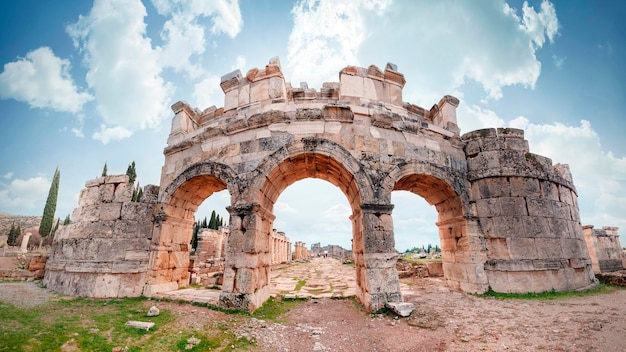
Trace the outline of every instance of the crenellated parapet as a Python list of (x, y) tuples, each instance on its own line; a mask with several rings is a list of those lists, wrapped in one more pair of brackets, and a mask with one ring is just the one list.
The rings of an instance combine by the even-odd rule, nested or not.
[(213, 106), (202, 111), (181, 101), (171, 105), (174, 113), (166, 154), (187, 148), (196, 142), (219, 136), (227, 136), (273, 125), (288, 124), (292, 126), (305, 125), (313, 121), (355, 124), (355, 115), (369, 117), (373, 126), (418, 135), (422, 130), (438, 133), (448, 138), (458, 135), (456, 112), (459, 100), (451, 96), (445, 96), (428, 110), (412, 104), (403, 102), (402, 91), (406, 80), (394, 64), (389, 63), (384, 71), (373, 65), (366, 68), (348, 66), (339, 72), (339, 82), (325, 82), (318, 91), (304, 82), (295, 87), (284, 79), (278, 58), (273, 58), (264, 69), (252, 68), (244, 77), (238, 69), (223, 76), (220, 85), (225, 95), (224, 105), (221, 109)]

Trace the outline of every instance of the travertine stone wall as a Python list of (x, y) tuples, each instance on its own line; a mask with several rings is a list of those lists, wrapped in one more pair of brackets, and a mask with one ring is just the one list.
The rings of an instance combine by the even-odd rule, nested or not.
[(44, 283), (48, 288), (66, 294), (101, 298), (110, 297), (134, 297), (142, 295), (147, 273), (153, 225), (153, 209), (157, 199), (158, 187), (149, 185), (144, 187), (142, 202), (131, 202), (132, 188), (127, 175), (113, 175), (87, 181), (79, 197), (79, 207), (73, 211), (70, 224), (61, 228), (55, 236), (51, 254), (46, 264)]
[(595, 273), (623, 270), (622, 255), (622, 248), (619, 240), (618, 227), (604, 227), (601, 229), (594, 229), (592, 225), (585, 225), (583, 229), (584, 236), (590, 256), (593, 269)]
[(476, 224), (484, 235), (486, 254), (485, 269), (490, 287), (497, 292), (533, 292), (580, 289), (596, 283), (594, 277), (581, 226), (576, 192), (568, 166), (559, 164), (553, 166), (550, 159), (530, 153), (522, 130), (498, 128), (474, 131), (461, 136), (465, 142), (468, 170), (467, 177), (471, 184), (470, 202), (476, 215)]
[(200, 229), (198, 233), (198, 241), (196, 251), (196, 256), (198, 261), (203, 261), (223, 257), (225, 253), (224, 249), (229, 231), (228, 227), (221, 227), (217, 230), (205, 228)]

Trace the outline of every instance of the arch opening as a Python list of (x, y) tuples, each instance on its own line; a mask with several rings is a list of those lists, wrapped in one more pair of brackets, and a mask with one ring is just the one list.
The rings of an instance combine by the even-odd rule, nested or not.
[(408, 191), (421, 197), (437, 210), (437, 221), (438, 235), (441, 246), (442, 271), (447, 284), (454, 289), (458, 289), (472, 292), (476, 290), (468, 289), (476, 283), (476, 267), (474, 262), (478, 249), (467, 229), (467, 222), (464, 215), (465, 212), (461, 195), (456, 192), (450, 182), (432, 175), (421, 173), (410, 173), (399, 178), (394, 185), (393, 191)]

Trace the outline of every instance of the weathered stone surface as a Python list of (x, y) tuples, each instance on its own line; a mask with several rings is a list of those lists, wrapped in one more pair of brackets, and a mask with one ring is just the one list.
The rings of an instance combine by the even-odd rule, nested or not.
[(155, 326), (155, 323), (151, 322), (131, 321), (129, 321), (125, 323), (125, 326), (141, 329), (149, 330)]
[(385, 305), (386, 307), (396, 314), (402, 317), (406, 317), (410, 316), (413, 311), (415, 310), (415, 306), (413, 303), (401, 302), (387, 302)]
[[(190, 270), (190, 243), (196, 210), (207, 197), (226, 188), (231, 197), (228, 239), (205, 245), (198, 253), (225, 253), (221, 299), (223, 306), (254, 310), (269, 297), (268, 276), (270, 265), (289, 256), (308, 257), (305, 243), (297, 243), (293, 254), (283, 239), (273, 235), (274, 205), (281, 193), (290, 185), (305, 178), (320, 178), (338, 187), (346, 196), (352, 210), (353, 246), (358, 298), (368, 310), (376, 311), (390, 302), (402, 302), (397, 273), (391, 198), (391, 191), (403, 190), (418, 194), (437, 209), (444, 279), (453, 289), (481, 293), (490, 288), (504, 292), (530, 292), (584, 288), (594, 283), (592, 267), (581, 230), (576, 191), (568, 165), (553, 164), (550, 159), (531, 153), (523, 131), (515, 129), (483, 129), (460, 136), (455, 112), (460, 100), (446, 95), (429, 110), (401, 101), (405, 79), (394, 64), (385, 69), (346, 67), (339, 73), (339, 82), (325, 84), (319, 92), (305, 84), (296, 89), (285, 82), (277, 57), (262, 68), (250, 69), (244, 78), (239, 71), (223, 76), (220, 85), (225, 94), (224, 107), (199, 111), (182, 102), (172, 105), (174, 115), (159, 186), (146, 186), (141, 204), (129, 202), (126, 176), (109, 176), (87, 182), (75, 213), (76, 222), (61, 231), (49, 260), (45, 281), (51, 288), (79, 295), (150, 295), (188, 285), (199, 273)], [(599, 258), (597, 267), (612, 268), (618, 262), (611, 258)]]

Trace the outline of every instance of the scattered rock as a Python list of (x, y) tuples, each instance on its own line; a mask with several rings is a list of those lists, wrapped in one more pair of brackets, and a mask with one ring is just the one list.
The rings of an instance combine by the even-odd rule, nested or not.
[(396, 314), (403, 317), (408, 317), (415, 309), (415, 305), (411, 303), (399, 302), (387, 302), (385, 306)]
[(146, 315), (146, 316), (150, 317), (157, 316), (159, 315), (160, 311), (156, 306), (151, 306)]
[(147, 332), (150, 328), (154, 327), (155, 323), (151, 322), (132, 321), (128, 321), (125, 325), (125, 326), (137, 328), (141, 329), (145, 329)]

